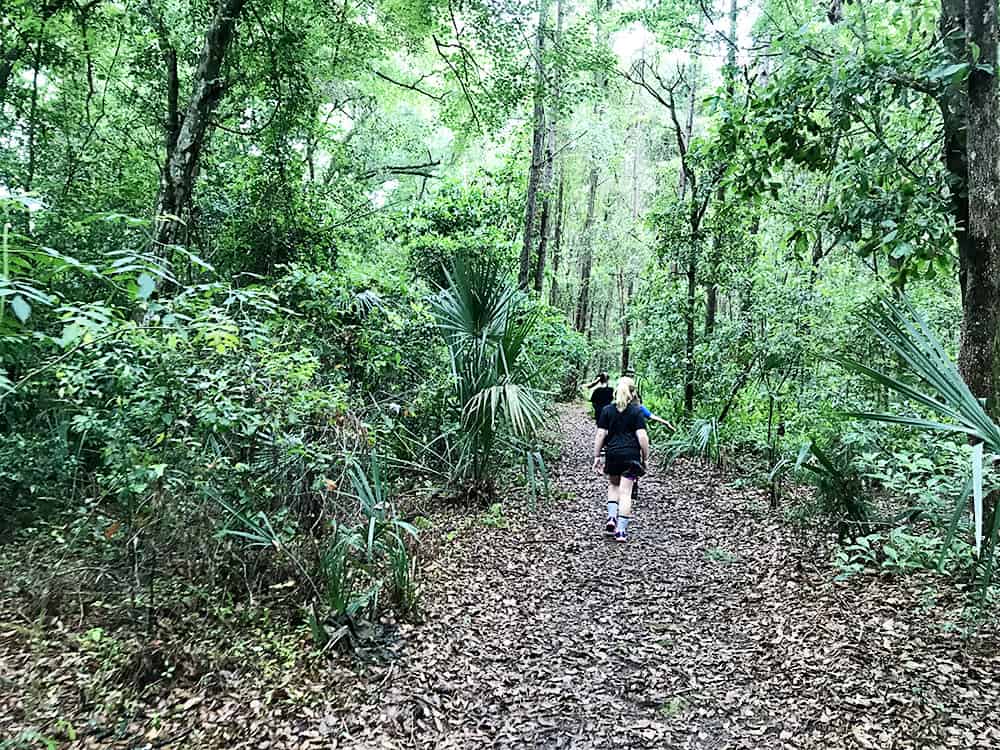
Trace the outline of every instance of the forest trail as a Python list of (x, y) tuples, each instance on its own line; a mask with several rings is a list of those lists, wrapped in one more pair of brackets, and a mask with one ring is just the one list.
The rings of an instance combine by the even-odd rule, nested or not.
[(507, 529), (474, 525), (458, 532), (429, 571), (426, 624), (408, 630), (392, 667), (375, 669), (365, 683), (358, 683), (329, 733), (340, 733), (340, 747), (537, 748), (839, 748), (1000, 747), (997, 713), (1000, 658), (986, 635), (965, 639), (943, 622), (948, 602), (926, 597), (896, 581), (868, 577), (840, 583), (814, 549), (769, 509), (761, 491), (733, 488), (710, 469), (692, 461), (654, 470), (643, 480), (629, 545), (615, 544), (602, 534), (605, 496), (602, 481), (589, 471), (592, 423), (577, 405), (561, 411), (563, 459), (554, 472), (561, 499), (536, 516), (513, 517)]
[[(562, 460), (553, 468), (554, 498), (535, 513), (528, 512), (525, 498), (504, 500), (505, 516), (447, 505), (429, 513), (434, 525), (421, 538), (438, 546), (422, 573), (424, 621), (400, 626), (399, 638), (357, 653), (316, 656), (303, 623), (297, 636), (308, 659), (261, 668), (235, 660), (149, 694), (125, 714), (91, 716), (97, 706), (79, 703), (95, 664), (92, 653), (54, 623), (48, 640), (18, 638), (23, 628), (0, 632), (0, 690), (0, 717), (16, 718), (21, 689), (44, 703), (29, 719), (52, 715), (72, 721), (82, 733), (68, 748), (279, 749), (485, 748), (816, 749), (1000, 748), (1000, 641), (996, 622), (971, 632), (956, 585), (927, 578), (862, 576), (838, 583), (814, 532), (800, 532), (768, 508), (763, 491), (736, 486), (737, 470), (725, 476), (695, 461), (656, 466), (657, 431), (650, 475), (643, 478), (628, 545), (604, 537), (604, 482), (589, 469), (593, 424), (580, 405), (559, 407)], [(268, 637), (240, 630), (224, 636), (260, 650)], [(224, 651), (210, 627), (205, 648)]]

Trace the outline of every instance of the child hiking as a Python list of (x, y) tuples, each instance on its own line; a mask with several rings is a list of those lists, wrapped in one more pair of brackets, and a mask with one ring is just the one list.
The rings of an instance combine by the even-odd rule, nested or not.
[(601, 450), (605, 450), (605, 464), (603, 470), (608, 480), (606, 533), (613, 534), (616, 541), (627, 542), (627, 527), (631, 518), (632, 502), (632, 488), (645, 471), (645, 464), (649, 455), (649, 441), (646, 429), (646, 420), (640, 405), (634, 402), (635, 388), (631, 378), (623, 377), (618, 382), (613, 401), (600, 412), (593, 448), (593, 469), (601, 474)]
[(613, 398), (613, 390), (609, 384), (609, 375), (605, 372), (600, 372), (598, 378), (583, 387), (593, 389), (589, 398), (593, 408), (595, 421), (598, 421), (601, 413), (606, 406), (610, 404)]

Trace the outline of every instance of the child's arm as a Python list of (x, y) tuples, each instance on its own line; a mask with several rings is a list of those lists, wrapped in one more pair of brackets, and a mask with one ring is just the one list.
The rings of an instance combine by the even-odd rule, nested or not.
[(650, 445), (647, 431), (644, 429), (640, 429), (635, 433), (639, 441), (642, 461), (644, 466), (648, 465), (650, 450)]
[(593, 470), (599, 474), (601, 473), (600, 460), (600, 453), (607, 435), (607, 429), (599, 428), (595, 435), (593, 450)]
[(662, 424), (672, 431), (676, 433), (676, 427), (672, 423), (665, 419), (659, 416), (654, 414), (650, 414), (648, 418), (655, 422)]

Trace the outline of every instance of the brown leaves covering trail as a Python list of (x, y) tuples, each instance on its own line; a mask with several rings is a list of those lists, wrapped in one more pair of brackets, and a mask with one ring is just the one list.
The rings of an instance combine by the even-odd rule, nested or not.
[[(158, 738), (185, 731), (170, 747), (377, 748), (1000, 748), (1000, 657), (995, 623), (969, 634), (949, 582), (916, 579), (861, 578), (839, 583), (809, 537), (796, 534), (768, 509), (762, 492), (731, 489), (726, 479), (697, 463), (681, 463), (643, 479), (627, 546), (604, 538), (604, 481), (589, 472), (592, 423), (577, 409), (562, 412), (564, 451), (555, 479), (562, 498), (536, 515), (521, 511), (526, 502), (506, 501), (507, 528), (462, 523), (426, 571), (425, 623), (404, 626), (394, 659), (363, 667), (325, 662), (276, 681), (245, 673), (191, 703), (177, 727), (161, 721)], [(75, 745), (141, 747), (142, 743), (101, 743), (92, 737)]]
[(508, 529), (480, 529), (456, 540), (437, 564), (426, 626), (411, 632), (381, 698), (347, 714), (347, 726), (361, 746), (435, 747), (824, 748), (1000, 747), (997, 713), (1000, 668), (995, 629), (966, 640), (939, 621), (944, 611), (922, 592), (914, 579), (833, 581), (834, 573), (767, 509), (762, 492), (730, 490), (717, 475), (694, 462), (643, 478), (629, 545), (618, 545), (603, 537), (604, 481), (589, 473), (592, 425), (585, 415), (567, 409), (562, 418), (565, 444), (556, 482), (570, 497), (537, 517), (516, 516)]

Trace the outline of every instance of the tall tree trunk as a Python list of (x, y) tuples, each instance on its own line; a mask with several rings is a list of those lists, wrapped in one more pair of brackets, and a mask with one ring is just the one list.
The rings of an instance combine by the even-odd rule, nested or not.
[(628, 306), (631, 299), (634, 287), (634, 278), (630, 273), (627, 284), (625, 278), (625, 270), (620, 268), (618, 274), (618, 286), (620, 306), (621, 344), (621, 370), (624, 374), (629, 370), (630, 362), (630, 336), (631, 330)]
[[(635, 276), (629, 271), (627, 283), (625, 279), (626, 270), (620, 267), (618, 275), (618, 284), (620, 304), (621, 348), (621, 369), (623, 373), (628, 371), (630, 367), (630, 344), (631, 328), (630, 303), (633, 296)], [(639, 213), (639, 182), (638, 171), (641, 141), (641, 133), (637, 126), (634, 131), (635, 142), (633, 149), (631, 184), (631, 218), (634, 224), (638, 221)]]
[[(980, 319), (982, 309), (991, 309), (986, 258), (970, 227), (969, 108), (972, 82), (971, 75), (968, 83), (949, 85), (938, 98), (943, 124), (943, 161), (946, 167), (951, 210), (955, 223), (955, 236), (959, 257), (959, 283), (963, 310), (961, 344), (959, 356), (960, 371), (973, 393), (978, 397), (987, 398), (991, 395), (991, 375), (986, 352), (993, 337), (989, 329), (996, 326), (988, 318)], [(969, 56), (966, 43), (968, 29), (966, 0), (942, 0), (938, 31), (952, 60), (964, 60)]]
[[(963, 312), (959, 368), (972, 393), (985, 401), (988, 411), (995, 417), (998, 413), (1000, 351), (998, 337), (1000, 318), (1000, 227), (1000, 122), (998, 118), (997, 64), (998, 54), (997, 0), (965, 0), (964, 57), (970, 66), (967, 88), (966, 154), (967, 158), (968, 234), (966, 247), (959, 246)], [(984, 520), (986, 529), (993, 528), (1000, 497), (994, 492), (985, 497)], [(942, 0), (942, 11), (952, 3)]]
[[(596, 154), (592, 155), (588, 189), (588, 208), (582, 236), (582, 252), (580, 274), (581, 281), (576, 314), (576, 329), (582, 331), (592, 315), (588, 316), (588, 308), (590, 304), (590, 288), (593, 253), (593, 232), (596, 198), (599, 179), (599, 160)], [(600, 44), (607, 44), (608, 35), (602, 24), (603, 12), (611, 10), (613, 0), (597, 0), (597, 27), (596, 38)], [(607, 86), (607, 76), (599, 69), (594, 75), (596, 87), (602, 98)], [(594, 117), (598, 123), (602, 118), (602, 110), (601, 101), (594, 101)]]
[(689, 254), (686, 273), (687, 284), (685, 354), (684, 369), (684, 405), (685, 413), (690, 416), (693, 412), (695, 389), (694, 385), (695, 369), (694, 355), (695, 341), (695, 315), (697, 284), (697, 248), (694, 238), (690, 241)]
[(545, 84), (545, 69), (543, 57), (545, 41), (545, 28), (548, 5), (547, 0), (539, 0), (538, 10), (539, 14), (534, 50), (535, 60), (535, 79), (532, 149), (526, 200), (522, 247), (520, 257), (518, 280), (519, 288), (526, 290), (529, 285), (539, 186), (541, 182), (544, 168), (545, 116), (544, 100)]
[[(706, 295), (706, 312), (704, 330), (706, 338), (713, 336), (716, 321), (718, 306), (718, 277), (723, 244), (717, 230), (713, 239), (709, 262), (709, 284)], [(737, 27), (738, 11), (737, 0), (730, 0), (729, 15), (729, 35), (726, 41), (727, 47), (727, 59), (723, 72), (728, 97), (732, 100), (735, 94)], [(717, 201), (722, 204), (725, 198), (725, 188), (720, 188), (718, 192)]]
[[(183, 227), (190, 214), (190, 205), (202, 150), (212, 127), (212, 119), (225, 88), (222, 72), (223, 63), (234, 36), (237, 19), (248, 0), (222, 0), (208, 30), (193, 82), (192, 91), (182, 118), (174, 119), (174, 113), (180, 110), (171, 101), (171, 79), (176, 80), (176, 62), (172, 68), (168, 57), (168, 113), (165, 128), (165, 142), (167, 151), (157, 206), (153, 248), (162, 253), (170, 246), (183, 241), (185, 234)], [(176, 122), (180, 127), (171, 129)]]
[(552, 278), (550, 289), (549, 304), (554, 307), (558, 306), (559, 298), (559, 271), (561, 256), (564, 216), (564, 197), (565, 175), (561, 169), (559, 181), (556, 204), (556, 215), (553, 235)]
[(587, 212), (581, 236), (582, 251), (580, 271), (580, 288), (576, 313), (576, 319), (575, 326), (578, 331), (584, 331), (587, 325), (588, 317), (592, 260), (593, 230), (595, 218), (596, 199), (599, 175), (598, 168), (595, 162), (591, 169), (589, 178)]
[[(539, 231), (539, 241), (535, 265), (534, 288), (539, 295), (542, 293), (551, 219), (552, 193), (557, 143), (558, 121), (561, 115), (562, 84), (563, 70), (561, 65), (557, 65), (554, 73), (555, 79), (554, 96), (548, 114), (548, 130), (546, 140), (545, 166), (542, 177), (542, 189), (543, 198)], [(561, 42), (564, 19), (564, 0), (557, 0), (556, 25), (554, 44), (557, 51)]]
[(686, 272), (687, 288), (687, 296), (685, 312), (686, 325), (684, 371), (684, 412), (689, 416), (693, 413), (695, 389), (694, 383), (695, 373), (694, 351), (695, 347), (695, 316), (696, 306), (698, 250), (697, 246), (700, 223), (700, 215), (697, 209), (696, 185), (688, 185), (687, 175), (688, 169), (686, 164), (687, 154), (686, 149), (692, 138), (697, 85), (697, 75), (692, 73), (686, 125), (683, 144), (679, 144), (682, 154), (682, 163), (680, 189), (681, 204), (690, 190), (690, 204), (689, 219), (690, 233), (688, 259)]
[[(995, 369), (1000, 298), (1000, 157), (997, 84), (997, 0), (967, 0), (965, 5), (966, 57), (972, 67), (968, 80), (968, 112), (967, 137), (969, 218), (967, 256), (962, 264), (963, 286), (963, 315), (959, 367), (972, 392), (978, 397), (986, 399), (989, 408), (996, 414), (997, 381)], [(978, 62), (972, 55), (973, 45), (980, 50)]]
[(552, 166), (555, 151), (554, 147), (555, 131), (554, 125), (550, 124), (547, 141), (545, 160), (545, 166), (542, 178), (542, 189), (543, 197), (539, 225), (539, 238), (537, 252), (535, 260), (533, 285), (534, 291), (541, 295), (543, 288), (545, 267), (550, 226), (551, 208)]

